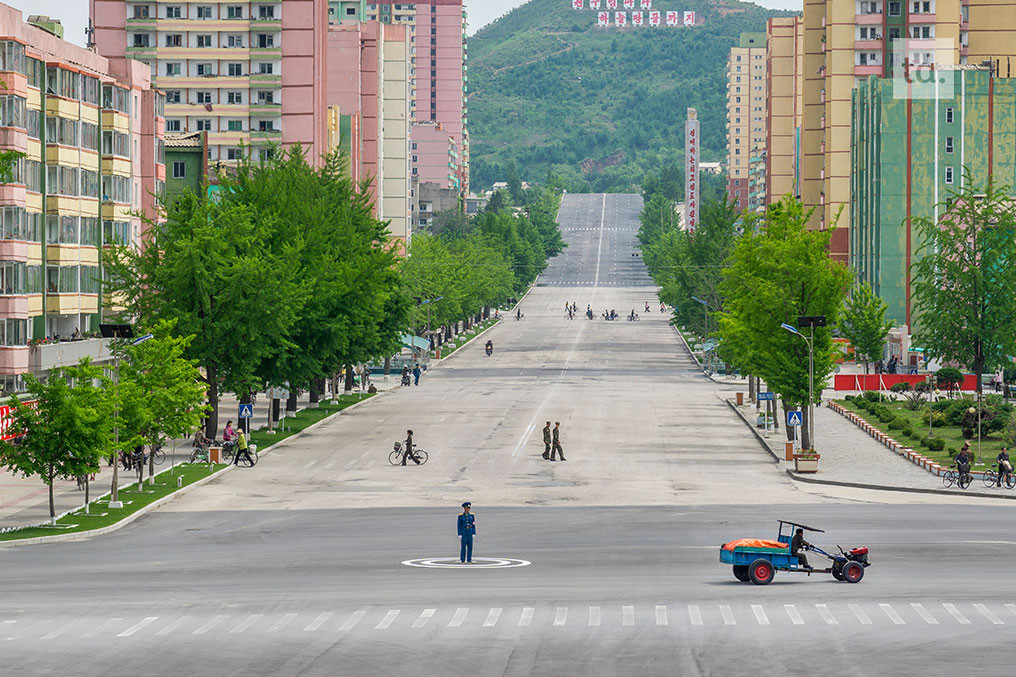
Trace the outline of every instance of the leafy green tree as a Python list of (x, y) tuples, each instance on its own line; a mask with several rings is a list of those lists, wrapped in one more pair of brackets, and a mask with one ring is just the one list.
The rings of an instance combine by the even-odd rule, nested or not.
[(14, 411), (10, 432), (18, 436), (14, 441), (0, 441), (0, 463), (11, 471), (28, 477), (37, 475), (47, 485), (49, 492), (50, 525), (56, 524), (53, 484), (56, 479), (67, 479), (84, 475), (86, 479), (86, 505), (89, 500), (87, 476), (99, 471), (99, 462), (108, 449), (111, 427), (111, 403), (104, 389), (96, 384), (105, 381), (101, 369), (86, 360), (77, 366), (54, 371), (42, 382), (29, 374), (24, 376), (29, 400), (34, 400), (34, 406), (27, 405), (16, 396), (12, 400)]
[(457, 238), (464, 237), (470, 232), (471, 226), (469, 219), (460, 209), (448, 209), (436, 212), (428, 225), (426, 229), (429, 233), (447, 238)]
[(869, 371), (869, 364), (881, 359), (887, 335), (893, 324), (886, 318), (887, 306), (866, 281), (854, 286), (845, 303), (839, 326), (840, 331), (853, 345), (856, 356), (863, 362), (866, 375)]
[[(849, 271), (841, 264), (830, 259), (828, 249), (833, 229), (813, 231), (806, 228), (810, 212), (805, 212), (800, 202), (787, 196), (766, 210), (764, 224), (758, 228), (748, 228), (737, 240), (729, 267), (724, 270), (720, 288), (725, 310), (719, 315), (720, 354), (728, 361), (762, 378), (772, 390), (780, 393), (786, 407), (807, 405), (809, 390), (809, 351), (806, 341), (782, 328), (783, 323), (796, 327), (798, 316), (826, 316), (827, 326), (814, 329), (814, 394), (820, 395), (828, 377), (835, 365), (831, 329), (836, 324), (849, 283)], [(801, 441), (805, 448), (812, 448), (813, 443), (808, 434), (807, 408)], [(811, 329), (802, 332), (810, 336)]]
[(523, 191), (521, 179), (519, 175), (518, 169), (513, 159), (508, 163), (507, 172), (507, 177), (506, 181), (508, 185), (509, 194), (514, 204), (520, 206), (525, 204), (525, 195)]
[(915, 339), (921, 342), (930, 357), (962, 365), (976, 373), (978, 398), (982, 392), (981, 374), (1002, 368), (1016, 352), (1016, 208), (1010, 188), (990, 181), (985, 185), (975, 185), (969, 176), (939, 208), (940, 218), (917, 217), (911, 220), (919, 239), (918, 260), (911, 266), (913, 306), (917, 312)]

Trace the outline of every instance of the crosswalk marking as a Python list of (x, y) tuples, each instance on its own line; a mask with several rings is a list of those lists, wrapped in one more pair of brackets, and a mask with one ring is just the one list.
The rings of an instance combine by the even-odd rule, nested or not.
[(1004, 606), (1014, 615), (1016, 615), (1016, 604), (1008, 603)]
[(393, 623), (400, 613), (400, 610), (389, 610), (382, 620), (375, 626), (376, 631), (386, 629)]
[(880, 603), (879, 606), (886, 615), (894, 624), (899, 625), (905, 624), (906, 623), (890, 604), (886, 603)]
[(460, 627), (468, 614), (469, 608), (457, 608), (457, 609), (447, 627)]
[(415, 628), (421, 628), (425, 626), (429, 620), (436, 613), (436, 609), (431, 608), (423, 610), (418, 618), (413, 622), (412, 627)]
[(357, 625), (366, 613), (366, 609), (360, 609), (353, 613), (343, 624), (338, 630), (345, 632), (350, 630)]
[(252, 614), (229, 631), (229, 634), (240, 634), (249, 628), (261, 618), (264, 616), (261, 614)]
[(287, 613), (274, 625), (267, 630), (267, 632), (277, 632), (290, 623), (297, 615), (296, 613)]
[(315, 465), (317, 462), (317, 460), (311, 460), (311, 461), (304, 465), (304, 469), (308, 469)]
[(195, 630), (192, 634), (197, 635), (205, 634), (228, 618), (226, 615), (218, 615), (213, 618)]
[(567, 618), (567, 614), (568, 610), (567, 607), (557, 607), (553, 624), (555, 626), (561, 626), (565, 625)]
[(832, 625), (838, 624), (838, 622), (829, 610), (826, 604), (815, 604), (816, 608), (823, 619), (827, 624)]
[(518, 624), (519, 627), (527, 627), (531, 624), (533, 617), (535, 609), (532, 607), (524, 607)]
[(736, 623), (731, 607), (728, 605), (720, 605), (719, 609), (725, 625), (735, 625)]
[(952, 603), (945, 603), (942, 605), (947, 612), (961, 624), (969, 624), (972, 622), (964, 616)]
[(315, 631), (319, 628), (332, 616), (332, 612), (325, 612), (318, 615), (314, 620), (303, 629), (303, 632), (311, 632)]
[(784, 607), (787, 614), (791, 621), (795, 625), (803, 625), (804, 621), (802, 617), (798, 611), (795, 605), (791, 604), (785, 604)]
[(589, 609), (589, 614), (588, 625), (591, 627), (596, 627), (600, 625), (601, 619), (601, 611), (599, 606), (590, 606)]
[(181, 616), (181, 617), (172, 622), (168, 625), (155, 632), (155, 636), (165, 636), (170, 634), (190, 620), (191, 616)]
[(634, 606), (622, 606), (622, 625), (627, 626), (634, 625)]
[(495, 626), (502, 612), (502, 608), (491, 608), (486, 619), (483, 624), (484, 627), (491, 627)]
[(754, 614), (759, 625), (770, 625), (770, 621), (764, 609), (761, 605), (752, 605), (752, 610)]
[(655, 607), (656, 623), (657, 626), (664, 626), (669, 625), (667, 606), (658, 605)]
[(137, 632), (158, 619), (159, 617), (151, 616), (143, 619), (126, 630), (118, 634), (117, 637), (127, 637), (131, 636)]
[(931, 624), (938, 624), (938, 620), (920, 603), (912, 603), (911, 606), (926, 623)]
[(82, 635), (82, 638), (91, 638), (95, 636), (106, 629), (107, 627), (123, 620), (122, 618), (111, 618)]
[(854, 615), (862, 625), (869, 625), (873, 623), (870, 619), (860, 607), (859, 605), (855, 604), (849, 604), (848, 607)]
[(991, 611), (982, 603), (976, 603), (972, 606), (993, 624), (997, 625), (1004, 624), (1004, 621)]
[(693, 626), (699, 626), (703, 625), (703, 621), (700, 609), (697, 605), (688, 605), (688, 609), (690, 621)]
[(76, 619), (60, 626), (42, 637), (40, 638), (43, 640), (51, 640), (56, 638), (62, 634), (75, 624), (79, 623), (83, 619)]

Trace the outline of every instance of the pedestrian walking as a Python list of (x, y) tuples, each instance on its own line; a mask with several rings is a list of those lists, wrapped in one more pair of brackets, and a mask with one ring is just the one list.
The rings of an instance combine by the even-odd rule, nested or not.
[(542, 455), (543, 459), (550, 460), (550, 456), (552, 445), (551, 426), (551, 422), (547, 421), (543, 431), (543, 441), (545, 445), (545, 450)]
[(419, 363), (416, 363), (412, 371), (414, 379), (414, 386), (418, 386), (419, 384), (420, 377), (422, 373)]
[(413, 452), (414, 447), (413, 436), (413, 430), (407, 430), (406, 433), (405, 448), (401, 463), (402, 467), (407, 465), (407, 460), (411, 458), (417, 465), (422, 464)]
[[(550, 459), (551, 461), (559, 460), (564, 461), (566, 460), (563, 454), (563, 449), (560, 442), (560, 435), (559, 431), (560, 427), (560, 422), (556, 422), (552, 434), (552, 449)], [(555, 456), (561, 456), (558, 460)]]
[(463, 513), (458, 516), (457, 525), (457, 529), (460, 542), (460, 563), (472, 562), (473, 540), (476, 534), (475, 523), (475, 517), (471, 512), (471, 502), (466, 502), (462, 503)]

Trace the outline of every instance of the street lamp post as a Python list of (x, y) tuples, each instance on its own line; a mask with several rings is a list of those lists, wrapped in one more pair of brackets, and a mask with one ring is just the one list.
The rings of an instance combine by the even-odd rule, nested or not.
[(809, 352), (809, 388), (808, 411), (808, 421), (809, 441), (813, 450), (815, 446), (814, 441), (813, 410), (813, 406), (814, 398), (813, 394), (814, 380), (814, 353), (813, 349), (814, 331), (814, 325), (812, 325), (811, 338), (804, 335), (792, 326), (782, 322), (781, 327), (795, 335), (799, 336), (806, 342)]

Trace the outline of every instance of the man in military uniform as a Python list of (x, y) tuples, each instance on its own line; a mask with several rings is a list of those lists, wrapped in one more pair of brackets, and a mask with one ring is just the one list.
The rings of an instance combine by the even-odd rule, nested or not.
[(552, 446), (551, 427), (551, 422), (547, 421), (543, 431), (543, 441), (545, 445), (545, 450), (542, 455), (543, 459), (550, 460), (550, 455)]
[(563, 461), (567, 460), (563, 455), (563, 449), (560, 443), (559, 432), (560, 423), (555, 421), (555, 426), (552, 435), (552, 449), (550, 459), (553, 461), (558, 460), (555, 456), (556, 455), (560, 456), (559, 460)]
[(457, 528), (460, 541), (460, 563), (472, 562), (473, 539), (476, 533), (475, 526), (475, 517), (471, 512), (471, 502), (467, 502), (462, 503), (463, 512), (458, 517), (457, 524)]

